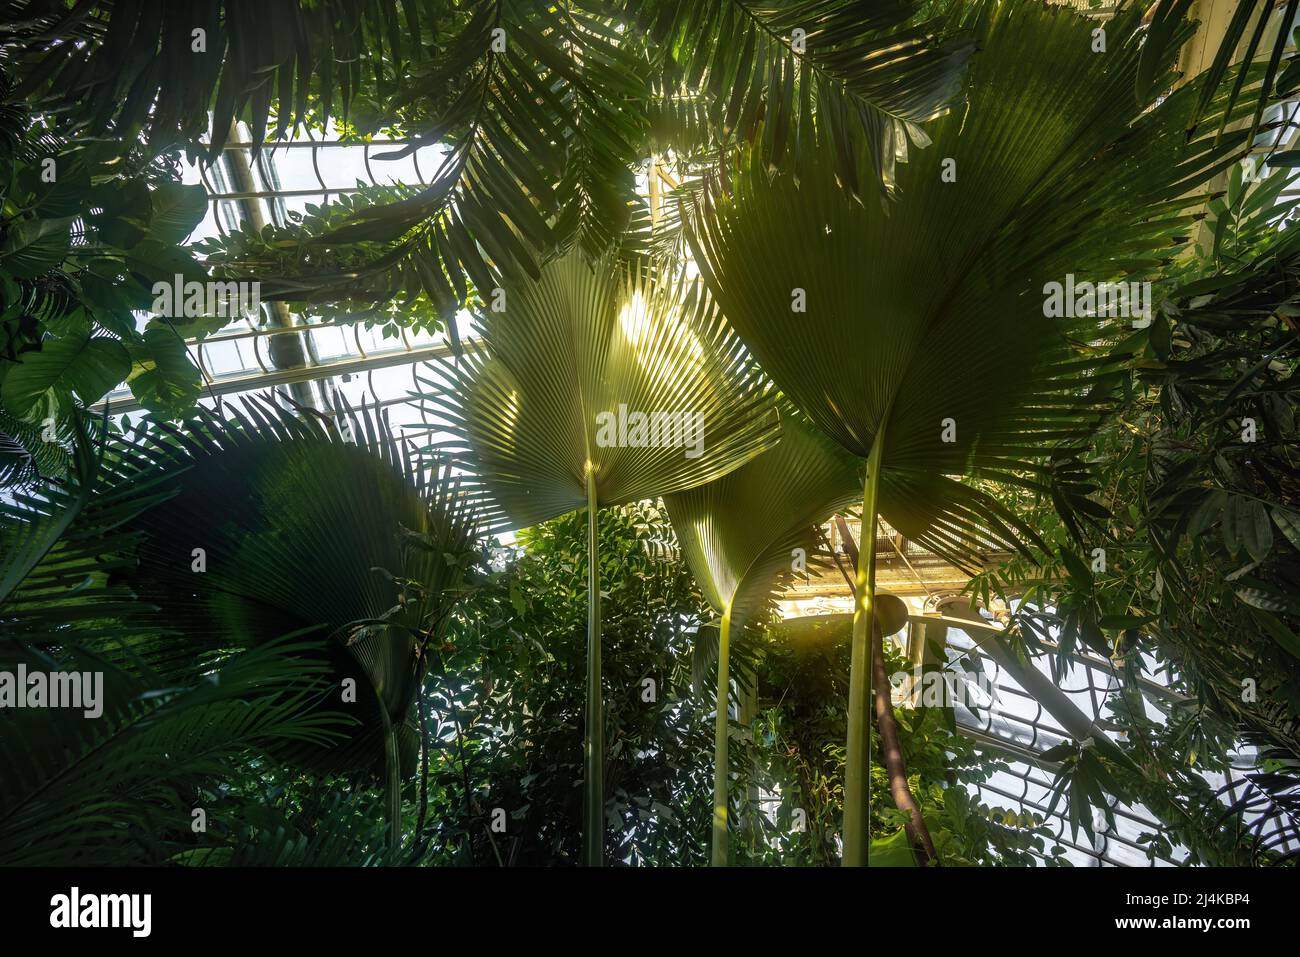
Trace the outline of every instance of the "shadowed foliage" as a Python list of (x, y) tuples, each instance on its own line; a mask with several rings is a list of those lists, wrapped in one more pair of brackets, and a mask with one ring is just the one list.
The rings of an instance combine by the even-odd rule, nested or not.
[[(1089, 22), (1070, 11), (1026, 3), (976, 4), (966, 13), (982, 52), (972, 68), (968, 112), (940, 118), (929, 128), (934, 147), (898, 172), (905, 202), (890, 210), (842, 203), (827, 157), (817, 170), (811, 158), (802, 176), (772, 175), (751, 160), (737, 172), (731, 194), (716, 196), (690, 236), (703, 273), (723, 310), (774, 382), (815, 424), (849, 451), (868, 459), (862, 556), (852, 699), (846, 808), (846, 862), (862, 860), (863, 715), (867, 666), (875, 519), (890, 484), (905, 500), (912, 531), (1010, 518), (996, 506), (978, 518), (946, 491), (963, 488), (942, 476), (970, 475), (1047, 489), (1052, 472), (1047, 455), (1076, 448), (1099, 423), (1112, 379), (1103, 374), (1123, 355), (1109, 346), (1122, 330), (1085, 308), (1072, 318), (1050, 317), (1043, 300), (1048, 282), (1129, 280), (1159, 264), (1162, 245), (1172, 253), (1188, 211), (1205, 200), (1193, 188), (1236, 159), (1246, 141), (1243, 132), (1187, 141), (1185, 131), (1197, 88), (1183, 87), (1151, 110), (1131, 97), (1141, 51), (1138, 8), (1123, 9), (1106, 25), (1107, 53), (1091, 50)], [(838, 357), (837, 375), (826, 375), (826, 356)]]

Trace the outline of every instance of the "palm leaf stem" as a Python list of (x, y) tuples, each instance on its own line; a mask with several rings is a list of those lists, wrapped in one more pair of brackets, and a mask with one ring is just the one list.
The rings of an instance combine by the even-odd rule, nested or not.
[(862, 540), (858, 554), (849, 688), (843, 835), (843, 866), (862, 866), (866, 864), (869, 797), (870, 742), (867, 727), (866, 701), (870, 661), (869, 624), (874, 617), (875, 549), (881, 463), (885, 441), (883, 426), (875, 435), (867, 461), (862, 512)]
[(601, 866), (603, 862), (603, 780), (604, 736), (601, 688), (601, 621), (598, 553), (598, 513), (597, 494), (594, 468), (588, 463), (586, 479), (588, 502), (588, 537), (589, 561), (588, 576), (589, 598), (587, 673), (584, 810), (584, 861), (587, 866)]
[(718, 670), (715, 728), (715, 762), (711, 866), (720, 867), (728, 865), (728, 718), (729, 686), (729, 646), (731, 619), (731, 602), (727, 603), (719, 625)]
[(400, 749), (397, 735), (387, 709), (383, 704), (381, 699), (379, 710), (383, 723), (385, 750), (385, 766), (387, 782), (386, 793), (386, 808), (389, 825), (389, 835), (390, 847), (395, 850), (400, 846), (401, 828), (401, 798)]

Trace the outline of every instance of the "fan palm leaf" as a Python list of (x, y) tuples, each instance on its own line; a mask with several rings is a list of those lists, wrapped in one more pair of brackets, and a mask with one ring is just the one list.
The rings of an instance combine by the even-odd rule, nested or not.
[(1131, 97), (1140, 51), (1137, 10), (1122, 11), (1106, 25), (1107, 53), (1091, 52), (1090, 22), (1067, 10), (1016, 2), (976, 4), (971, 24), (983, 52), (972, 68), (968, 112), (939, 119), (931, 129), (935, 147), (898, 174), (905, 201), (890, 210), (844, 203), (825, 150), (809, 158), (799, 182), (750, 163), (736, 175), (733, 195), (715, 199), (699, 218), (690, 238), (710, 289), (737, 331), (784, 394), (845, 449), (867, 459), (863, 519), (869, 534), (859, 562), (845, 809), (845, 864), (861, 864), (866, 849), (865, 714), (876, 520), (886, 496), (895, 496), (913, 528), (952, 532), (991, 501), (950, 478), (965, 475), (1044, 488), (1052, 473), (1046, 454), (1079, 443), (1098, 422), (1107, 392), (1106, 370), (1121, 356), (1110, 345), (1122, 330), (1092, 315), (1046, 319), (1045, 284), (1075, 274), (1091, 283), (1127, 278), (1160, 265), (1150, 248), (1173, 251), (1198, 197), (1189, 191), (1239, 156), (1245, 138), (1240, 133), (1185, 142), (1194, 89), (1185, 87), (1149, 111)]
[(438, 644), (474, 549), (477, 523), (458, 481), (446, 467), (426, 474), (378, 416), (349, 414), (340, 427), (331, 421), (252, 402), (222, 418), (210, 414), (122, 447), (114, 479), (126, 487), (166, 475), (174, 493), (126, 525), (140, 534), (133, 567), (120, 573), (142, 600), (157, 608), (159, 619), (183, 628), (187, 639), (178, 653), (153, 660), (162, 671), (194, 669), (194, 655), (221, 656), (233, 646), (249, 648), (307, 628), (321, 629), (309, 661), (327, 666), (336, 695), (325, 707), (349, 714), (354, 722), (341, 742), (290, 749), (284, 757), (319, 773), (385, 770), (396, 843), (402, 766), (411, 766), (418, 743), (416, 700), (429, 666), (428, 648)]
[[(599, 590), (596, 533), (596, 509), (681, 491), (728, 473), (776, 442), (778, 427), (772, 394), (698, 282), (646, 268), (621, 268), (604, 259), (593, 265), (575, 251), (545, 266), (538, 281), (522, 280), (507, 289), (504, 310), (482, 315), (478, 340), (459, 361), (432, 365), (425, 395), (433, 427), (452, 436), (439, 447), (452, 452), (481, 480), (482, 513), (497, 527), (524, 527), (585, 507), (589, 516), (589, 604), (584, 843), (587, 864), (599, 864), (603, 856), (602, 719), (600, 688)], [(661, 423), (656, 433), (634, 434), (633, 414)], [(626, 435), (609, 432), (612, 421), (631, 426)]]
[(789, 411), (783, 416), (780, 444), (718, 480), (663, 498), (682, 552), (706, 598), (720, 614), (716, 703), (714, 804), (711, 861), (714, 866), (725, 866), (728, 859), (728, 721), (730, 636), (764, 607), (777, 580), (790, 574), (793, 553), (802, 548), (805, 558), (816, 550), (817, 527), (837, 508), (854, 501), (859, 484), (857, 459)]
[[(0, 758), (7, 770), (0, 782), (0, 858), (5, 864), (146, 862), (166, 856), (167, 833), (188, 833), (193, 797), (201, 783), (228, 772), (234, 761), (286, 747), (327, 747), (343, 739), (344, 714), (321, 713), (326, 665), (308, 660), (319, 639), (296, 633), (248, 650), (199, 660), (184, 630), (157, 619), (157, 608), (142, 601), (119, 577), (133, 567), (142, 532), (132, 526), (144, 512), (176, 493), (167, 475), (140, 476), (142, 481), (115, 483), (113, 473), (119, 450), (79, 414), (72, 415), (72, 467), (66, 481), (37, 483), (0, 506), (0, 662), (10, 677), (20, 665), (32, 672), (100, 675), (84, 708), (5, 709)], [(163, 670), (158, 666), (179, 658), (185, 666)]]
[[(316, 773), (386, 771), (390, 844), (397, 846), (401, 755), (416, 745), (412, 703), (429, 663), (424, 646), (438, 638), (472, 552), (474, 517), (448, 470), (424, 475), (376, 417), (351, 415), (340, 428), (300, 414), (252, 404), (247, 415), (204, 416), (183, 426), (91, 441), (79, 416), (71, 482), (43, 487), (4, 504), (0, 564), (0, 660), (38, 670), (100, 671), (105, 677), (101, 720), (86, 721), (75, 710), (16, 711), (0, 748), (7, 769), (0, 791), (0, 857), (12, 863), (35, 859), (77, 862), (166, 857), (170, 849), (141, 845), (138, 835), (187, 832), (191, 795), (242, 757), (269, 753)], [(348, 679), (356, 683), (355, 704), (339, 691)]]

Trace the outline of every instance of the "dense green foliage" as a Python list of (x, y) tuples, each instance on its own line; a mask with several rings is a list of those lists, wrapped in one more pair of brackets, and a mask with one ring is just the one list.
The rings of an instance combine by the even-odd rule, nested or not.
[[(970, 795), (1011, 757), (960, 735), (952, 708), (872, 705), (872, 662), (902, 669), (874, 588), (877, 518), (973, 575), (968, 592), (1001, 615), (999, 655), (1039, 676), (1034, 695), (1071, 738), (1042, 757), (1055, 779), (1050, 806), (1089, 838), (1117, 802), (1148, 807), (1163, 829), (1140, 837), (1154, 859), (1185, 848), (1194, 864), (1278, 864), (1296, 859), (1282, 826), (1297, 834), (1300, 752), (1300, 241), (1287, 192), (1298, 151), (1283, 152), (1300, 75), (1288, 30), (1299, 3), (1241, 2), (1207, 71), (1185, 78), (1174, 67), (1194, 30), (1187, 0), (1122, 3), (1097, 37), (1094, 20), (1029, 0), (797, 0), (761, 5), (732, 0), (355, 0), (153, 3), (6, 0), (0, 17), (0, 669), (102, 671), (104, 713), (4, 708), (0, 727), (0, 863), (631, 865), (928, 863), (956, 866), (1062, 863), (1043, 819), (977, 803)], [(447, 335), (455, 358), (427, 370), (433, 445), (415, 449), (373, 411), (318, 413), (263, 398), (199, 413), (204, 382), (185, 345), (224, 327), (230, 316), (154, 309), (155, 282), (247, 280), (302, 315)], [(242, 128), (253, 152), (292, 134), (395, 139), (389, 159), (429, 146), (440, 157), (428, 184), (373, 187), (272, 224), (187, 242), (208, 210), (204, 187), (183, 183), (182, 158), (211, 165)], [(779, 623), (770, 600), (796, 552), (851, 501), (862, 504), (853, 626)], [(701, 455), (600, 443), (592, 413), (660, 402), (703, 415)], [(1149, 325), (1084, 311), (1048, 318), (1044, 285), (1074, 272), (1093, 281), (1151, 282)], [(1035, 664), (1066, 668), (1076, 653), (1109, 663), (1120, 686), (1100, 726), (1061, 719), (1061, 696)], [(123, 382), (149, 417), (127, 435), (88, 410)], [(1245, 745), (1260, 756), (1235, 802), (1210, 783)], [(646, 169), (676, 178), (664, 197), (637, 184)], [(475, 342), (457, 342), (456, 316), (475, 316)]]

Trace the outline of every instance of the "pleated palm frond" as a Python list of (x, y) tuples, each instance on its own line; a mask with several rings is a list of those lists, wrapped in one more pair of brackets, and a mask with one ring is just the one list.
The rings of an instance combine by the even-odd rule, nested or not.
[(1136, 9), (1106, 23), (1107, 53), (1090, 51), (1090, 21), (1064, 9), (1016, 2), (980, 5), (975, 27), (982, 52), (971, 70), (969, 110), (932, 124), (934, 147), (898, 174), (906, 200), (889, 209), (845, 203), (834, 179), (829, 144), (807, 160), (804, 176), (775, 175), (753, 161), (736, 175), (733, 195), (718, 198), (697, 220), (691, 239), (710, 289), (740, 336), (781, 390), (827, 434), (852, 453), (866, 458), (883, 429), (882, 513), (912, 538), (990, 500), (942, 476), (970, 475), (1022, 484), (1051, 474), (1042, 457), (1090, 434), (1104, 405), (1107, 366), (1116, 360), (1108, 344), (1131, 332), (1127, 319), (1046, 317), (1045, 284), (1144, 278), (1175, 253), (1198, 201), (1193, 187), (1232, 161), (1244, 142), (1240, 135), (1183, 144), (1196, 89), (1185, 88), (1145, 115), (1130, 93), (1139, 55)]
[[(602, 261), (592, 265), (574, 252), (545, 267), (538, 282), (524, 280), (506, 289), (506, 309), (482, 315), (478, 344), (460, 359), (429, 366), (430, 377), (422, 377), (431, 426), (453, 436), (442, 448), (453, 452), (484, 483), (484, 511), (496, 527), (525, 527), (587, 506), (587, 469), (590, 462), (598, 505), (609, 506), (668, 494), (717, 479), (776, 442), (779, 426), (770, 390), (700, 284)], [(602, 421), (636, 425), (632, 413), (647, 416), (643, 434), (601, 435)]]
[[(301, 414), (252, 404), (245, 415), (203, 416), (182, 426), (107, 438), (91, 435), (80, 418), (69, 480), (45, 485), (4, 504), (0, 558), (0, 670), (102, 672), (99, 717), (68, 708), (5, 709), (0, 759), (8, 770), (0, 782), (0, 859), (7, 863), (158, 863), (193, 845), (189, 816), (201, 788), (236, 777), (267, 753), (316, 775), (339, 770), (364, 777), (387, 767), (390, 851), (396, 851), (394, 778), (415, 766), (414, 696), (429, 665), (421, 646), (436, 641), (472, 555), (474, 524), (468, 501), (446, 470), (427, 477), (372, 414), (350, 415), (341, 428)], [(328, 860), (333, 853), (316, 836), (289, 849), (306, 860)], [(207, 848), (244, 854), (239, 835), (214, 836)], [(352, 835), (378, 855), (373, 829)], [(355, 705), (341, 694), (347, 678), (356, 680)], [(278, 839), (252, 826), (254, 844)]]
[(682, 551), (704, 595), (720, 614), (716, 655), (714, 816), (711, 861), (716, 867), (728, 863), (728, 728), (730, 637), (769, 605), (774, 584), (791, 576), (799, 549), (806, 564), (815, 552), (819, 526), (836, 508), (854, 501), (860, 486), (857, 460), (787, 409), (783, 419), (780, 444), (720, 479), (668, 496), (664, 500)]
[(655, 264), (620, 265), (606, 258), (592, 263), (577, 250), (545, 265), (537, 281), (522, 279), (505, 288), (500, 310), (482, 315), (478, 342), (457, 361), (431, 364), (424, 401), (432, 428), (451, 437), (434, 446), (450, 453), (481, 482), (477, 507), (497, 527), (524, 527), (585, 507), (588, 514), (588, 635), (583, 822), (585, 864), (598, 867), (604, 859), (603, 717), (597, 509), (681, 491), (723, 476), (765, 450), (779, 438), (774, 394), (699, 283)]
[[(866, 724), (877, 517), (892, 496), (910, 538), (934, 530), (951, 552), (961, 541), (960, 528), (981, 517), (994, 532), (1011, 531), (1006, 511), (972, 514), (992, 501), (952, 478), (966, 476), (1051, 490), (1053, 456), (1079, 451), (1106, 412), (1129, 319), (1104, 318), (1083, 299), (1057, 310), (1048, 299), (1055, 282), (1059, 300), (1075, 281), (1092, 284), (1148, 278), (1174, 254), (1201, 202), (1195, 188), (1239, 157), (1248, 141), (1244, 132), (1186, 140), (1197, 89), (1186, 86), (1157, 103), (1132, 97), (1142, 53), (1139, 6), (1122, 9), (1104, 27), (1105, 51), (1095, 50), (1094, 22), (1068, 10), (1013, 0), (974, 3), (961, 16), (982, 51), (971, 66), (967, 111), (938, 119), (928, 129), (934, 146), (897, 172), (903, 200), (892, 208), (845, 203), (835, 175), (835, 144), (824, 139), (805, 159), (801, 175), (773, 174), (751, 154), (729, 190), (704, 208), (689, 236), (702, 272), (723, 311), (780, 390), (823, 431), (849, 452), (868, 459), (863, 496), (864, 536), (857, 571), (845, 778), (844, 864), (865, 864), (869, 753)], [(1162, 90), (1174, 55), (1191, 30), (1183, 28), (1154, 68)], [(1150, 308), (1147, 301), (1125, 295), (1129, 307)]]
[[(174, 493), (126, 525), (141, 535), (132, 566), (119, 574), (162, 621), (183, 630), (187, 639), (172, 651), (153, 647), (150, 662), (162, 674), (182, 674), (196, 666), (195, 657), (214, 658), (308, 628), (319, 629), (311, 660), (326, 662), (336, 692), (330, 707), (357, 720), (345, 739), (325, 749), (302, 749), (291, 757), (316, 771), (354, 771), (385, 766), (383, 747), (391, 723), (408, 767), (418, 740), (414, 704), (429, 663), (423, 649), (438, 642), (475, 547), (476, 521), (460, 483), (447, 468), (426, 473), (378, 415), (348, 413), (341, 424), (253, 400), (221, 417), (206, 413), (180, 427), (145, 433), (120, 448), (113, 477), (123, 487), (166, 476)], [(355, 683), (355, 703), (343, 703), (341, 684), (349, 678)]]
[(738, 630), (761, 613), (777, 583), (791, 574), (794, 549), (802, 549), (807, 560), (815, 560), (818, 543), (817, 527), (838, 509), (851, 505), (861, 495), (860, 462), (817, 431), (792, 410), (783, 410), (780, 441), (774, 448), (718, 480), (663, 498), (681, 549), (704, 596), (719, 613), (729, 612), (731, 628)]
[[(896, 532), (958, 568), (971, 573), (984, 569), (989, 552), (1017, 551), (1028, 558), (1034, 558), (1030, 546), (1046, 547), (1034, 528), (992, 494), (961, 479), (917, 469), (890, 468), (886, 466), (881, 469), (878, 512)], [(1042, 480), (1045, 486), (1052, 481), (1050, 474)]]

